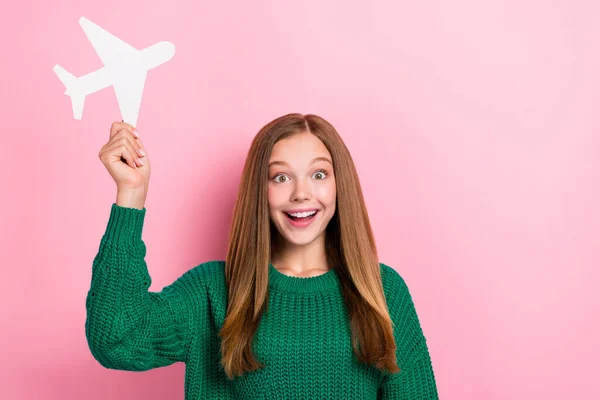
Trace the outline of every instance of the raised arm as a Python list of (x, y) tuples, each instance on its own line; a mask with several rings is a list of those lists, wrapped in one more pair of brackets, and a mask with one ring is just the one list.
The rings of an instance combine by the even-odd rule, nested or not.
[(85, 327), (86, 336), (91, 353), (103, 366), (113, 369), (140, 371), (169, 365), (178, 361), (186, 361), (193, 321), (195, 300), (202, 300), (202, 285), (189, 271), (160, 292), (148, 292), (151, 281), (144, 258), (146, 254), (146, 248), (141, 236), (146, 209), (121, 207), (113, 203), (106, 231), (101, 241), (99, 250), (93, 262), (91, 285), (86, 298), (87, 317)]

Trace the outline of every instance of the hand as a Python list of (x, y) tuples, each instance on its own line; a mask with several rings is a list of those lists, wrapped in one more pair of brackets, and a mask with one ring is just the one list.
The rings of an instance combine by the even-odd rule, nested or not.
[[(122, 122), (114, 122), (111, 127), (110, 132), (110, 139), (102, 148), (99, 153), (99, 157), (117, 185), (118, 190), (123, 191), (143, 189), (147, 191), (150, 175), (150, 164), (148, 156), (139, 137), (134, 134), (135, 128), (129, 124)], [(144, 155), (140, 152), (143, 148)]]

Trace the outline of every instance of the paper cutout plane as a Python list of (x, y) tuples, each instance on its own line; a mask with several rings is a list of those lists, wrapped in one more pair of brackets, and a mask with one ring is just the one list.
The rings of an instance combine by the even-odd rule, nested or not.
[(175, 53), (175, 46), (170, 42), (162, 41), (141, 50), (137, 49), (93, 23), (84, 17), (80, 17), (79, 22), (89, 40), (103, 63), (104, 67), (80, 77), (76, 77), (57, 64), (52, 68), (66, 88), (65, 94), (71, 97), (74, 118), (78, 120), (82, 118), (85, 96), (110, 86), (113, 86), (124, 122), (136, 127), (147, 71), (169, 61)]

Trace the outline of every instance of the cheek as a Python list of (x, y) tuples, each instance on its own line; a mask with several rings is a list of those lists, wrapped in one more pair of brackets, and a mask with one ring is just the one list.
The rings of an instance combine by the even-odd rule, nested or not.
[(316, 194), (319, 201), (323, 204), (329, 206), (335, 205), (336, 197), (336, 187), (334, 182), (333, 182), (326, 185), (322, 185), (317, 189)]
[(281, 190), (270, 185), (269, 184), (267, 192), (269, 207), (271, 211), (275, 208), (277, 208), (281, 206), (281, 205), (285, 203), (285, 193)]

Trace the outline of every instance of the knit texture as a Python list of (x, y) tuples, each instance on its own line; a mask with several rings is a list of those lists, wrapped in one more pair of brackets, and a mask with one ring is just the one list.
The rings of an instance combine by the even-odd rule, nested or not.
[(111, 369), (143, 371), (180, 362), (185, 362), (185, 400), (226, 399), (411, 399), (439, 399), (429, 352), (409, 290), (400, 275), (388, 265), (380, 263), (383, 287), (394, 328), (400, 373), (388, 374), (358, 362), (353, 353), (347, 311), (343, 300), (339, 278), (335, 269), (315, 277), (302, 278), (285, 275), (269, 264), (269, 309), (264, 313), (253, 341), (253, 353), (266, 367), (228, 381), (220, 364), (220, 340), (218, 333), (226, 316), (227, 296), (223, 261), (209, 261), (192, 268), (159, 292), (148, 291), (151, 281), (145, 261), (146, 247), (141, 237), (146, 209), (120, 207), (113, 202), (106, 230), (93, 263), (91, 285), (86, 300), (87, 317), (85, 327), (87, 340), (92, 354), (101, 365)]

